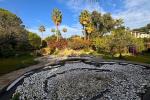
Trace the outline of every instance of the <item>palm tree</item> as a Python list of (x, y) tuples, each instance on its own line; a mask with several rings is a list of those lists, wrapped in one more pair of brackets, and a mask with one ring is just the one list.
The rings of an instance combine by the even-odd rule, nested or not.
[(52, 33), (55, 33), (55, 29), (53, 27), (51, 30)]
[(46, 31), (44, 26), (42, 24), (39, 28), (39, 32), (41, 32), (42, 34), (41, 43), (41, 47), (42, 47), (43, 35), (43, 31), (44, 33)]
[(45, 32), (46, 31), (44, 26), (42, 24), (39, 28), (39, 32), (41, 32), (42, 34), (42, 38), (43, 40), (43, 32)]
[(124, 22), (123, 23), (123, 19), (116, 19), (115, 22), (116, 28), (118, 28), (122, 26)]
[(62, 14), (60, 10), (56, 8), (55, 8), (52, 13), (52, 19), (53, 21), (56, 26), (56, 32), (55, 30), (57, 37), (57, 42), (59, 39), (58, 30), (58, 26), (61, 24), (62, 20)]
[(66, 28), (62, 28), (64, 29), (62, 30), (64, 33), (68, 31), (67, 30)]
[(79, 17), (79, 19), (80, 23), (83, 27), (85, 38), (83, 39), (87, 39), (87, 30), (86, 32), (85, 28), (88, 24), (89, 23), (91, 22), (91, 17), (90, 13), (86, 10), (82, 11)]
[(87, 33), (87, 37), (89, 41), (90, 40), (90, 36), (91, 34), (94, 30), (94, 25), (91, 23), (90, 23), (86, 25), (85, 29)]

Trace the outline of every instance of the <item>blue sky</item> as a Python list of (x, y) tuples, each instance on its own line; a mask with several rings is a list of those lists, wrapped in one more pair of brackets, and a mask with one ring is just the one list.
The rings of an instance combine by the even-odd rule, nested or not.
[(135, 28), (143, 26), (150, 22), (150, 4), (149, 0), (0, 0), (0, 8), (3, 8), (8, 10), (14, 13), (21, 18), (24, 24), (28, 30), (35, 32), (41, 35), (38, 31), (38, 27), (43, 24), (46, 28), (46, 32), (44, 33), (44, 37), (45, 37), (52, 34), (50, 31), (50, 29), (55, 27), (54, 24), (51, 19), (51, 15), (52, 11), (54, 8), (58, 8), (62, 11), (63, 15), (63, 20), (61, 25), (60, 28), (61, 30), (64, 26), (68, 29), (68, 33), (63, 33), (64, 36), (69, 37), (70, 35), (77, 34), (81, 34), (82, 28), (80, 24), (79, 23), (78, 17), (81, 11), (85, 9), (89, 10), (90, 11), (96, 10), (102, 13), (110, 12), (114, 18), (123, 18), (126, 26), (131, 28)]

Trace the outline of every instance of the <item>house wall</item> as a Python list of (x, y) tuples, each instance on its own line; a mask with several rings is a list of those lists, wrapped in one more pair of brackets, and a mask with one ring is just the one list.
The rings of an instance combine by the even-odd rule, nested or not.
[(134, 31), (130, 33), (137, 38), (150, 38), (150, 34), (147, 34), (143, 32), (138, 32)]

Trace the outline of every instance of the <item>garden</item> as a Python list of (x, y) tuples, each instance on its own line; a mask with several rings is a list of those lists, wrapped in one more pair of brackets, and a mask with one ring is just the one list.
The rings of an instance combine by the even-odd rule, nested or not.
[[(42, 37), (46, 30), (46, 25), (42, 25), (38, 27), (38, 31), (43, 35), (39, 36), (37, 33), (32, 32), (26, 28), (21, 19), (15, 14), (7, 10), (0, 8), (0, 78), (12, 72), (38, 65), (42, 67), (35, 69), (33, 69), (21, 75), (16, 77), (16, 80), (10, 80), (13, 82), (7, 84), (3, 90), (0, 90), (0, 100), (10, 100), (65, 100), (98, 100), (134, 100), (146, 100), (150, 85), (150, 76), (149, 78), (150, 70), (150, 46), (148, 45), (150, 42), (150, 38), (138, 38), (131, 34), (132, 31), (143, 31), (148, 33), (150, 29), (150, 24), (138, 29), (130, 29), (124, 25), (124, 20), (120, 18), (115, 18), (109, 13), (102, 13), (98, 11), (94, 11), (82, 10), (79, 15), (78, 20), (82, 27), (82, 34), (78, 35), (75, 34), (68, 37), (63, 36), (62, 34), (68, 34), (68, 29), (64, 27), (60, 29), (64, 17), (61, 9), (54, 8), (50, 16), (52, 21), (55, 28), (51, 28), (49, 31), (54, 34)], [(47, 62), (42, 62), (42, 60), (34, 60), (37, 59), (43, 59), (43, 58), (47, 60)], [(96, 60), (96, 58), (100, 58)]]

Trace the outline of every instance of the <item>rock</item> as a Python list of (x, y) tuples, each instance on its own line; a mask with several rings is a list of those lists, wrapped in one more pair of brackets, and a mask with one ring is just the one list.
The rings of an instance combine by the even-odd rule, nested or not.
[[(148, 77), (150, 73), (150, 70), (146, 70), (142, 67), (137, 65), (129, 64), (119, 64), (114, 62), (110, 63), (104, 63), (99, 67), (98, 67), (80, 62), (75, 62), (73, 63), (67, 63), (63, 66), (57, 67), (53, 67), (49, 66), (46, 68), (50, 67), (51, 69), (44, 70), (40, 72), (36, 73), (33, 74), (28, 77), (24, 78), (24, 82), (18, 86), (15, 92), (16, 93), (20, 92), (21, 96), (21, 100), (24, 100), (26, 96), (28, 100), (29, 99), (33, 99), (50, 100), (52, 99), (55, 100), (76, 99), (89, 100), (92, 98), (96, 98), (100, 100), (139, 100), (141, 99), (138, 95), (137, 93), (143, 93), (146, 91), (144, 87), (150, 85), (150, 78)], [(109, 91), (104, 91), (107, 90)]]

